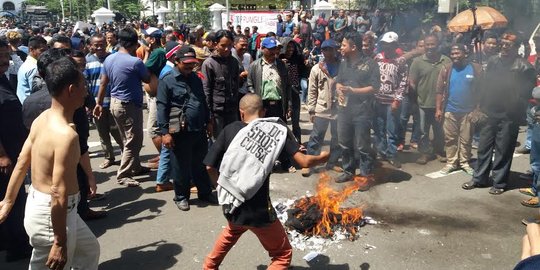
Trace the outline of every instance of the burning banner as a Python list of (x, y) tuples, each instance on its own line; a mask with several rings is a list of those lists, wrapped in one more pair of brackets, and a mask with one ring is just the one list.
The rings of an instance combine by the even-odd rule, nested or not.
[(367, 183), (367, 179), (363, 177), (355, 177), (353, 182), (340, 191), (334, 190), (330, 185), (331, 178), (327, 173), (322, 173), (316, 190), (317, 194), (313, 196), (302, 197), (294, 202), (287, 211), (287, 218), (285, 222), (285, 226), (307, 236), (318, 236), (324, 238), (332, 238), (338, 232), (345, 235), (349, 240), (356, 240), (359, 227), (364, 225), (366, 221), (363, 217), (363, 212), (360, 207), (346, 208), (341, 207), (343, 203), (351, 194)]

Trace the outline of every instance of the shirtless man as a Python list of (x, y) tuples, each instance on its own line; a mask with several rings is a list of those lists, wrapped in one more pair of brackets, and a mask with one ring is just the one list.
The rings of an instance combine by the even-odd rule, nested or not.
[(23, 147), (17, 164), (13, 171), (4, 200), (0, 202), (0, 224), (5, 220), (11, 209), (26, 173), (31, 165), (32, 175), (32, 184), (29, 189), (25, 213), (24, 223), (33, 249), (29, 269), (65, 269), (63, 267), (79, 269), (98, 269), (99, 245), (95, 236), (77, 213), (77, 204), (80, 199), (76, 171), (80, 156), (80, 151), (77, 134), (73, 123), (73, 114), (76, 109), (82, 106), (87, 93), (83, 75), (77, 68), (75, 63), (69, 57), (64, 57), (50, 64), (46, 70), (46, 83), (52, 98), (51, 108), (42, 113), (32, 124), (30, 134)]

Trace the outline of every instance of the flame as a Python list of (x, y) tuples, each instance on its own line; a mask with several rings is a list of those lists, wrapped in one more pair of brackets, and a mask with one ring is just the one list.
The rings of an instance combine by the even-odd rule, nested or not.
[(353, 237), (357, 232), (357, 226), (361, 221), (363, 214), (362, 209), (358, 207), (354, 208), (340, 208), (341, 205), (350, 195), (361, 187), (367, 184), (368, 178), (358, 176), (354, 177), (354, 180), (341, 191), (334, 190), (329, 184), (332, 179), (327, 173), (321, 173), (319, 182), (316, 189), (317, 193), (315, 196), (302, 198), (297, 201), (293, 207), (303, 210), (297, 216), (301, 215), (315, 204), (321, 214), (321, 218), (311, 231), (304, 232), (310, 235), (319, 235), (325, 237), (331, 237), (334, 233), (333, 229), (336, 225), (340, 225), (344, 229)]

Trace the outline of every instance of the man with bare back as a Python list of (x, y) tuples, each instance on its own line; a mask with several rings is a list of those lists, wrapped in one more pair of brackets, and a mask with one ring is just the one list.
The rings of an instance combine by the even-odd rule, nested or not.
[(32, 175), (32, 184), (29, 189), (25, 213), (24, 224), (33, 248), (29, 269), (62, 269), (66, 268), (83, 269), (98, 269), (99, 243), (94, 235), (77, 213), (77, 204), (80, 198), (76, 172), (77, 165), (80, 157), (78, 138), (73, 121), (73, 115), (75, 110), (83, 105), (87, 92), (83, 76), (71, 58), (64, 57), (50, 64), (46, 70), (46, 83), (52, 98), (51, 108), (42, 113), (32, 124), (29, 137), (24, 144), (17, 163), (13, 171), (4, 200), (0, 202), (0, 224), (4, 221), (12, 207), (27, 170), (31, 167)]

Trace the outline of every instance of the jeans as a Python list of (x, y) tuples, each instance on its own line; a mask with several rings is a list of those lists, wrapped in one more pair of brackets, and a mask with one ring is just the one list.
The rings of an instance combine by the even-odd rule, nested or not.
[[(442, 122), (437, 121), (435, 118), (435, 108), (419, 108), (420, 116), (420, 131), (421, 137), (419, 142), (418, 149), (420, 153), (429, 155), (433, 154), (444, 155), (444, 134), (442, 126)], [(430, 129), (434, 130), (433, 131), (433, 141), (430, 140)]]
[(378, 101), (376, 104), (376, 115), (374, 121), (375, 144), (377, 148), (378, 153), (386, 158), (391, 159), (395, 158), (397, 151), (397, 146), (399, 142), (399, 110), (393, 112), (390, 104), (380, 104)]
[(302, 104), (306, 104), (307, 100), (308, 90), (308, 79), (304, 78), (303, 77), (300, 81), (301, 93), (301, 102)]
[[(32, 254), (29, 265), (30, 270), (48, 269), (46, 265), (50, 250), (53, 244), (54, 236), (51, 219), (51, 195), (36, 190), (31, 186), (28, 194), (24, 222), (24, 226), (30, 239), (30, 243), (33, 247)], [(68, 196), (67, 203), (66, 229), (67, 235), (67, 261), (65, 269), (86, 269), (91, 270), (98, 269), (100, 250), (99, 244), (95, 236), (78, 214), (76, 210), (80, 196), (77, 194)]]
[(414, 99), (411, 98), (407, 95), (405, 95), (401, 103), (400, 116), (400, 121), (399, 136), (398, 143), (403, 144), (405, 143), (405, 137), (410, 116), (412, 115), (413, 119), (412, 128), (412, 132), (410, 142), (413, 143), (418, 143), (421, 137), (419, 125), (419, 111), (418, 106)]
[(210, 180), (203, 162), (208, 150), (207, 136), (205, 131), (187, 131), (177, 133), (173, 135), (174, 144), (173, 153), (171, 157), (172, 166), (177, 167), (172, 170), (177, 174), (173, 182), (175, 196), (173, 201), (181, 201), (185, 199), (189, 200), (192, 181), (198, 189), (198, 198), (208, 197), (211, 193), (211, 185)]
[(531, 148), (531, 142), (533, 135), (533, 131), (535, 123), (534, 122), (534, 115), (532, 115), (531, 110), (534, 106), (534, 105), (529, 104), (527, 108), (526, 118), (527, 126), (526, 139), (524, 143), (524, 146), (525, 148), (530, 150)]
[[(519, 124), (514, 120), (506, 118), (497, 118), (488, 116), (480, 132), (480, 139), (477, 153), (478, 157), (477, 163), (473, 177), (473, 181), (477, 184), (482, 185), (488, 185), (490, 172), (493, 171), (491, 174), (493, 179), (493, 187), (505, 189), (506, 187), (513, 157), (513, 154), (519, 130)], [(494, 154), (495, 158), (492, 160)]]
[(164, 146), (162, 146), (161, 149), (160, 153), (160, 157), (158, 165), (158, 169), (156, 179), (156, 183), (159, 184), (163, 184), (168, 183), (171, 178), (176, 178), (173, 172), (171, 164), (171, 155), (173, 155), (172, 151)]
[(114, 149), (111, 142), (111, 135), (113, 138), (120, 147), (120, 149), (123, 149), (123, 141), (117, 126), (109, 108), (103, 108), (101, 116), (98, 118), (94, 118), (95, 125), (100, 139), (101, 145), (105, 155), (105, 159), (110, 161), (114, 161), (115, 159)]
[(444, 119), (445, 147), (447, 159), (447, 164), (456, 167), (467, 167), (472, 156), (472, 137), (471, 139), (472, 131), (469, 113), (459, 113), (445, 112)]
[(330, 148), (330, 156), (327, 163), (327, 167), (332, 167), (337, 165), (338, 161), (341, 156), (341, 148), (339, 145), (337, 127), (337, 119), (332, 119), (314, 116), (313, 125), (312, 131), (307, 146), (307, 155), (316, 155), (320, 154), (321, 148), (324, 142), (325, 135), (329, 124), (330, 126), (331, 137)]
[(133, 173), (141, 170), (140, 158), (139, 154), (142, 147), (143, 139), (143, 121), (142, 108), (131, 102), (124, 102), (115, 98), (111, 98), (111, 112), (116, 122), (122, 138), (124, 142), (124, 148), (122, 152), (122, 159), (117, 174), (117, 180), (128, 177), (132, 177)]
[(351, 107), (341, 108), (339, 109), (338, 118), (338, 138), (339, 144), (342, 149), (342, 161), (344, 172), (354, 176), (357, 166), (360, 170), (360, 176), (366, 176), (372, 174), (376, 154), (371, 145), (371, 139), (370, 134), (372, 123), (372, 115), (365, 115), (365, 113), (361, 113)]
[(226, 226), (218, 237), (212, 251), (206, 258), (203, 264), (203, 270), (211, 270), (218, 269), (226, 255), (244, 233), (249, 230), (255, 234), (263, 246), (268, 252), (269, 256), (272, 257), (271, 262), (267, 269), (270, 270), (281, 270), (288, 269), (292, 259), (292, 248), (284, 229), (279, 220), (277, 220), (267, 226), (261, 227), (256, 227), (236, 225), (230, 223)]
[(532, 134), (530, 159), (531, 169), (533, 172), (533, 182), (532, 187), (537, 197), (540, 190), (540, 123), (533, 123), (531, 132)]

